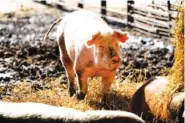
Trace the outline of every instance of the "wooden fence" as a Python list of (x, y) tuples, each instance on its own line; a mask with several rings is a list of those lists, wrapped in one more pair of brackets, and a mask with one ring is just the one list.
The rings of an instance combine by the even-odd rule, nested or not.
[[(157, 37), (173, 37), (174, 33), (173, 29), (174, 25), (174, 20), (177, 14), (177, 8), (176, 10), (173, 5), (173, 9), (172, 7), (169, 0), (168, 1), (166, 6), (162, 6), (153, 4), (145, 7), (139, 6), (134, 5), (134, 1), (128, 1), (128, 15), (127, 20), (128, 18), (127, 24), (136, 28), (137, 29), (149, 32), (156, 36)], [(163, 9), (166, 7), (168, 9)]]
[[(135, 30), (152, 35), (153, 37), (164, 38), (173, 38), (174, 33), (173, 29), (174, 25), (174, 20), (177, 14), (177, 11), (176, 6), (171, 4), (169, 0), (168, 0), (166, 4), (163, 5), (155, 4), (155, 1), (153, 0), (151, 5), (146, 6), (142, 6), (136, 5), (134, 0), (127, 0), (127, 5), (126, 10), (117, 10), (110, 8), (107, 7), (107, 1), (105, 0), (100, 0), (100, 2), (99, 6), (93, 6), (93, 8), (98, 9), (102, 17), (106, 20), (111, 20), (120, 23), (124, 24), (129, 27), (134, 29)], [(85, 4), (83, 0), (78, 0), (76, 4), (74, 6), (70, 6), (63, 1), (57, 0), (47, 2), (47, 0), (36, 0), (37, 2), (41, 2), (45, 4), (53, 5), (61, 7), (66, 7), (71, 9), (72, 10), (87, 9), (83, 7)], [(108, 15), (109, 12), (114, 13), (114, 15), (120, 15), (120, 17), (116, 17), (111, 15)]]

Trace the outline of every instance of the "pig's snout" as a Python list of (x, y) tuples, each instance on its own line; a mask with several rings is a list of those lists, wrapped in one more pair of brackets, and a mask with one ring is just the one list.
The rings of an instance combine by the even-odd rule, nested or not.
[(120, 58), (117, 56), (113, 56), (111, 59), (112, 63), (115, 64), (119, 63), (120, 62)]

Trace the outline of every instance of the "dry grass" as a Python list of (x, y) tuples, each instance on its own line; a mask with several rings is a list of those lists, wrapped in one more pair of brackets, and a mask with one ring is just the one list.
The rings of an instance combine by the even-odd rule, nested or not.
[[(2, 22), (15, 21), (16, 21), (17, 18), (23, 18), (29, 17), (37, 14), (48, 14), (55, 13), (56, 16), (59, 17), (61, 16), (61, 11), (58, 10), (51, 7), (46, 6), (48, 7), (38, 4), (36, 4), (36, 7), (27, 7), (21, 6), (21, 8), (15, 11), (12, 11), (4, 13), (0, 13), (0, 17)], [(14, 18), (15, 16), (16, 18)]]
[[(57, 106), (61, 106), (68, 107), (84, 111), (86, 110), (95, 109), (95, 110), (99, 109), (103, 109), (126, 110), (128, 111), (131, 97), (133, 94), (141, 84), (142, 83), (137, 83), (121, 82), (117, 80), (113, 83), (112, 88), (110, 92), (106, 97), (107, 97), (105, 104), (102, 103), (102, 95), (103, 97), (101, 90), (101, 79), (99, 76), (98, 78), (90, 79), (88, 80), (89, 86), (89, 90), (85, 99), (86, 100), (78, 100), (74, 97), (68, 97), (67, 90), (67, 85), (65, 84), (61, 84), (59, 79), (47, 79), (43, 82), (42, 83), (39, 79), (37, 83), (27, 82), (28, 81), (22, 82), (18, 82), (4, 86), (0, 86), (0, 99), (2, 95), (2, 101), (17, 102), (38, 102)], [(4, 14), (0, 14), (1, 21), (7, 22), (11, 20), (12, 22), (14, 18), (8, 16), (12, 16), (18, 18), (23, 18), (32, 15), (39, 14), (39, 12), (44, 12), (42, 11), (38, 11), (37, 9), (29, 8), (22, 7), (21, 9), (15, 12), (6, 13)], [(51, 8), (47, 7), (47, 9), (45, 9), (44, 13), (54, 13), (58, 15), (56, 16), (61, 16), (61, 12)]]
[[(114, 81), (112, 88), (110, 92), (106, 97), (106, 102), (102, 106), (102, 101), (101, 82), (101, 78), (88, 79), (89, 87), (89, 91), (85, 99), (86, 100), (78, 100), (74, 97), (68, 97), (67, 90), (67, 84), (61, 84), (59, 79), (46, 79), (42, 84), (46, 87), (41, 88), (39, 83), (20, 82), (6, 86), (0, 87), (0, 93), (6, 93), (6, 96), (3, 96), (2, 101), (21, 102), (38, 102), (57, 106), (61, 106), (68, 107), (84, 111), (87, 110), (107, 109), (112, 110), (122, 110), (129, 111), (130, 101), (131, 97), (135, 92), (142, 84), (142, 82), (138, 83), (133, 82), (132, 83), (128, 82), (119, 82), (119, 80)], [(176, 20), (175, 39), (175, 44), (176, 48), (175, 53), (175, 62), (173, 67), (170, 71), (169, 77), (170, 83), (167, 89), (162, 94), (157, 97), (159, 101), (158, 105), (156, 105), (156, 109), (160, 109), (161, 110), (156, 110), (155, 115), (165, 120), (168, 116), (167, 105), (170, 100), (170, 98), (177, 89), (184, 84), (184, 80), (183, 76), (184, 72), (184, 58), (183, 60), (184, 39), (183, 35), (184, 31), (184, 8), (181, 8), (178, 16)], [(137, 82), (139, 79), (143, 81), (143, 76), (138, 76)], [(30, 15), (30, 10), (22, 10)], [(22, 17), (22, 14), (18, 15)]]
[(112, 86), (112, 88), (110, 92), (106, 97), (106, 102), (102, 104), (101, 81), (101, 77), (97, 77), (99, 78), (90, 79), (88, 80), (89, 84), (89, 91), (85, 99), (86, 100), (78, 100), (74, 97), (68, 97), (66, 84), (61, 84), (59, 79), (55, 79), (51, 80), (49, 79), (44, 81), (45, 88), (39, 89), (39, 83), (33, 83), (33, 84), (26, 82), (18, 82), (14, 84), (9, 85), (9, 87), (6, 86), (0, 87), (0, 93), (6, 90), (4, 89), (7, 88), (9, 89), (5, 91), (11, 95), (7, 96), (3, 96), (3, 101), (18, 102), (38, 102), (57, 106), (61, 106), (68, 107), (84, 111), (89, 110), (107, 109), (110, 110), (124, 110), (129, 111), (129, 108), (130, 100), (132, 96), (137, 89), (139, 87), (143, 84), (141, 83), (132, 83), (115, 81)]
[(181, 89), (182, 87), (184, 88), (184, 51), (184, 7), (180, 7), (179, 10), (179, 12), (177, 16), (175, 24), (176, 24), (175, 29), (175, 36), (174, 40), (175, 48), (175, 59), (174, 64), (170, 71), (169, 76), (168, 74), (169, 83), (166, 90), (165, 90), (156, 97), (158, 103), (155, 108), (159, 110), (155, 110), (154, 114), (157, 118), (162, 119), (162, 120), (167, 119), (170, 117), (168, 108), (169, 109), (168, 105), (171, 100), (171, 99), (173, 96), (173, 94), (179, 91), (185, 91)]
[(170, 85), (173, 86), (177, 84), (182, 84), (180, 85), (184, 84), (184, 56), (183, 58), (184, 54), (184, 7), (182, 7), (179, 9), (179, 13), (176, 19), (175, 34), (175, 39), (174, 41), (176, 49), (175, 50), (175, 61), (173, 66), (171, 70), (170, 71), (169, 79), (170, 81)]
[(70, 98), (67, 96), (66, 85), (67, 84), (61, 84), (59, 80), (60, 79), (52, 79), (54, 80), (47, 79), (43, 84), (47, 87), (45, 88), (40, 89), (36, 88), (38, 87), (37, 83), (31, 84), (27, 82), (21, 82), (13, 84), (8, 87), (9, 89), (8, 93), (9, 93), (12, 95), (3, 97), (3, 101), (18, 102), (38, 102), (52, 105), (59, 106), (71, 107), (76, 109), (83, 110), (87, 110), (91, 108), (89, 106), (85, 104), (85, 101), (79, 101), (74, 98), (75, 97)]

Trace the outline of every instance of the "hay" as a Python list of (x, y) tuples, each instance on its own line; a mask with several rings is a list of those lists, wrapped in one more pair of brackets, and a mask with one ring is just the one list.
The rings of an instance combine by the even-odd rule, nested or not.
[[(106, 96), (106, 102), (102, 102), (102, 99), (103, 95), (101, 89), (101, 77), (97, 77), (97, 78), (90, 79), (88, 80), (88, 84), (89, 86), (87, 95), (85, 99), (86, 100), (77, 100), (74, 95), (74, 97), (69, 97), (67, 91), (67, 86), (66, 84), (62, 84), (60, 83), (60, 79), (46, 79), (43, 83), (38, 81), (37, 83), (21, 82), (17, 82), (8, 86), (0, 87), (0, 91), (3, 93), (8, 93), (11, 95), (7, 95), (3, 96), (2, 100), (4, 101), (13, 102), (36, 102), (57, 106), (61, 106), (75, 109), (84, 111), (89, 110), (98, 110), (102, 109), (115, 110), (122, 110), (129, 111), (131, 97), (135, 92), (142, 84), (143, 83), (136, 83), (120, 82), (119, 80), (115, 80), (110, 91)], [(42, 88), (38, 87), (41, 85), (45, 87)], [(8, 90), (4, 89), (8, 87)]]
[(175, 42), (174, 41), (175, 45), (175, 59), (174, 64), (171, 70), (170, 71), (169, 77), (170, 83), (170, 85), (174, 86), (175, 83), (175, 85), (178, 84), (182, 84), (180, 85), (184, 84), (184, 56), (183, 58), (184, 54), (184, 7), (182, 7), (179, 9), (179, 13), (176, 19), (175, 34), (175, 40), (174, 38)]
[(90, 106), (95, 107), (96, 107), (96, 108), (100, 106), (101, 102), (103, 102), (102, 98), (103, 99), (102, 87), (101, 89), (102, 85), (101, 86), (102, 77), (96, 77), (94, 78), (89, 78), (87, 82), (88, 84), (88, 90), (87, 94), (85, 98), (86, 104), (87, 102)]
[(174, 64), (170, 71), (169, 75), (168, 76), (169, 83), (166, 89), (161, 93), (156, 96), (157, 103), (155, 106), (156, 109), (158, 109), (153, 112), (157, 119), (165, 120), (170, 118), (169, 108), (168, 105), (171, 101), (172, 98), (174, 94), (175, 93), (179, 91), (185, 91), (181, 89), (182, 87), (184, 88), (184, 51), (184, 7), (179, 7), (179, 12), (177, 16), (175, 24), (176, 24), (175, 29), (175, 35), (174, 39), (175, 49), (175, 55)]
[(112, 90), (110, 92), (107, 96), (106, 104), (107, 108), (108, 109), (115, 110), (119, 110), (130, 111), (130, 104), (132, 96), (136, 91), (136, 90), (144, 83), (140, 82), (135, 83), (135, 82), (130, 83), (125, 81), (121, 82), (117, 80), (117, 81), (114, 82), (112, 86)]
[(85, 101), (80, 101), (73, 97), (72, 98), (68, 97), (66, 84), (61, 84), (59, 79), (54, 79), (52, 80), (48, 79), (48, 80), (46, 79), (43, 84), (46, 87), (44, 88), (39, 89), (36, 87), (38, 83), (31, 83), (24, 81), (26, 82), (17, 82), (14, 84), (8, 86), (10, 87), (0, 87), (2, 92), (6, 88), (10, 89), (5, 92), (11, 94), (9, 95), (3, 96), (2, 100), (4, 101), (13, 102), (36, 102), (43, 103), (56, 106), (61, 106), (68, 107), (84, 111), (87, 110), (91, 109), (91, 107), (86, 104)]
[[(61, 11), (51, 7), (42, 5), (41, 4), (31, 3), (31, 6), (26, 5), (22, 5), (19, 7), (18, 7), (19, 5), (17, 5), (15, 6), (19, 8), (16, 9), (11, 11), (11, 9), (10, 9), (9, 10), (7, 6), (7, 9), (8, 10), (2, 11), (0, 13), (1, 22), (5, 22), (12, 21), (16, 20), (16, 18), (23, 18), (32, 16), (38, 14), (42, 13), (43, 14), (48, 14), (55, 13), (56, 16), (59, 17), (61, 16)], [(12, 5), (16, 4), (16, 0), (14, 4), (11, 4), (10, 3), (9, 9), (11, 5)], [(14, 5), (13, 10), (15, 7)], [(19, 4), (19, 2), (17, 3)], [(10, 16), (12, 17), (9, 17)]]

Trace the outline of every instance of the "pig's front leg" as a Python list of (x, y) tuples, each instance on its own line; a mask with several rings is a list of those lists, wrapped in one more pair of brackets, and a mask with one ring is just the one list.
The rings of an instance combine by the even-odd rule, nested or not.
[(107, 74), (110, 76), (102, 76), (102, 88), (103, 98), (102, 100), (105, 104), (106, 100), (106, 96), (110, 91), (111, 86), (113, 81), (114, 81), (115, 77), (115, 73), (111, 73), (113, 74)]
[(102, 77), (102, 91), (105, 95), (106, 94), (109, 92), (111, 85), (115, 78), (116, 72), (114, 71), (101, 71), (100, 74)]

